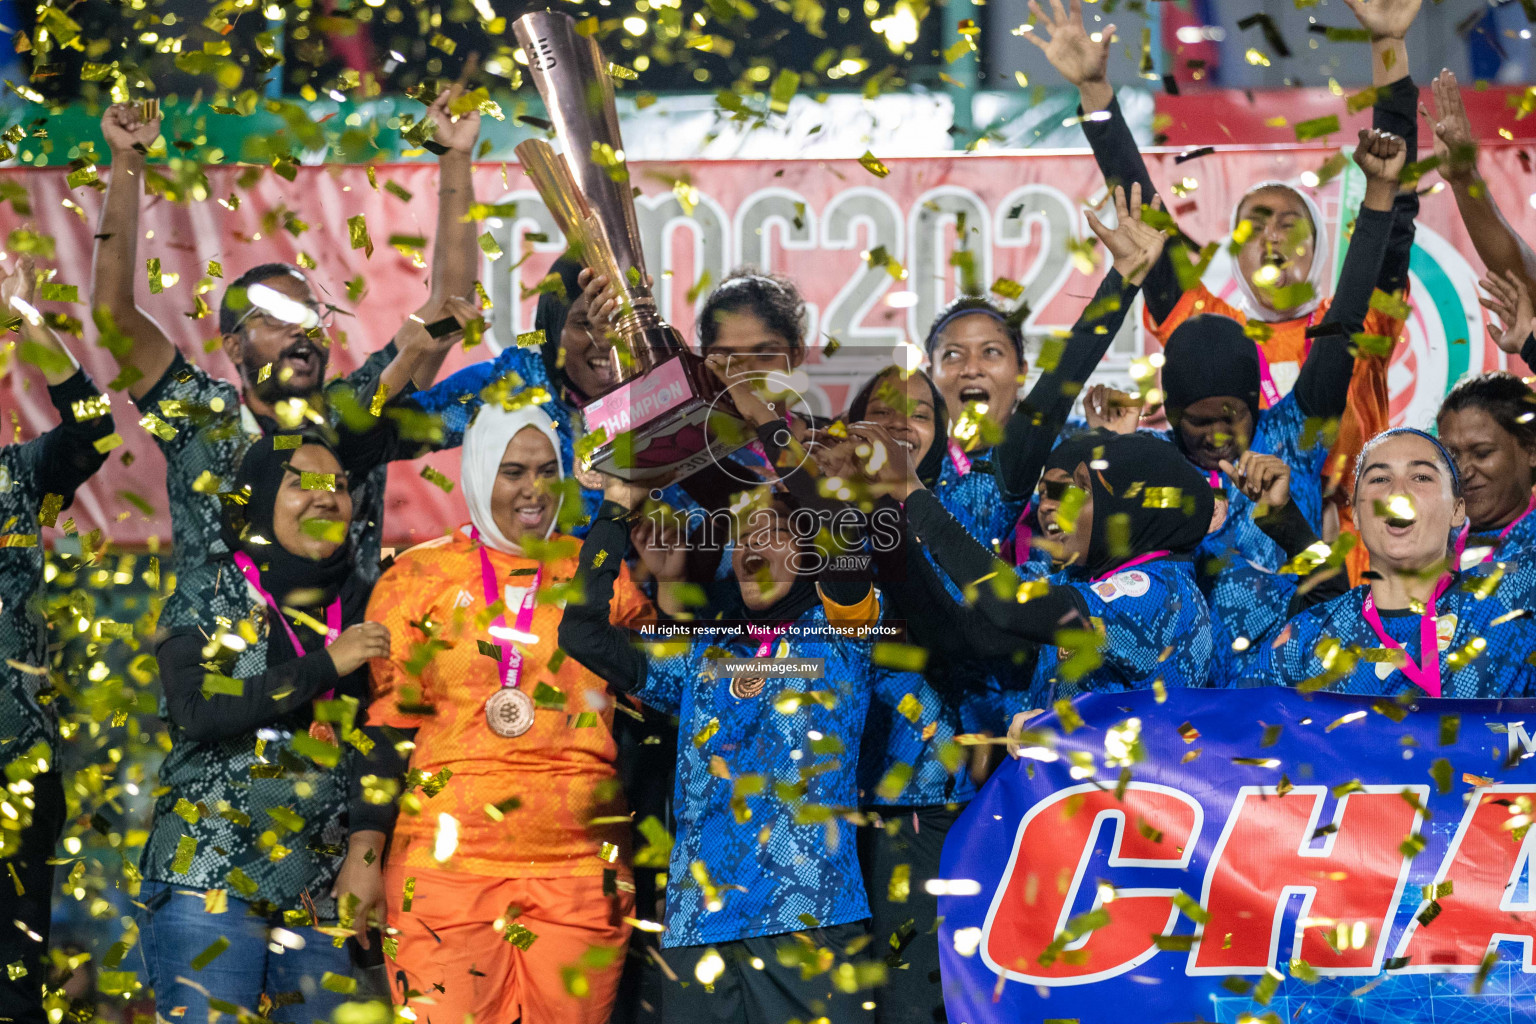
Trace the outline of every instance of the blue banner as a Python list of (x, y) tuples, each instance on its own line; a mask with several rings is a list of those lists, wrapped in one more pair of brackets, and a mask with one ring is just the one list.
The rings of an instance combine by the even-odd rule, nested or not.
[(1068, 713), (1033, 720), (1023, 759), (1007, 760), (961, 817), (944, 843), (940, 886), (941, 950), (947, 1014), (957, 1024), (1077, 1021), (1081, 1024), (1158, 1024), (1188, 1021), (1514, 1022), (1536, 1020), (1536, 893), (1531, 884), (1536, 789), (1536, 702), (1422, 700), (1409, 707), (1384, 699), (1266, 689), (1223, 691), (1183, 689), (1094, 695), (1079, 699)]

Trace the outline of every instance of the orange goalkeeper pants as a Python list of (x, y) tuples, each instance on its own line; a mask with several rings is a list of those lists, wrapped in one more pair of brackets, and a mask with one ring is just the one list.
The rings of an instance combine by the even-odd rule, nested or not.
[[(412, 1007), (419, 1024), (603, 1024), (612, 1013), (631, 927), (622, 919), (633, 914), (633, 892), (604, 895), (601, 876), (546, 879), (502, 879), (459, 872), (385, 865), (389, 925), (396, 943), (387, 961), (393, 1002)], [(405, 881), (414, 878), (410, 910), (402, 908)]]

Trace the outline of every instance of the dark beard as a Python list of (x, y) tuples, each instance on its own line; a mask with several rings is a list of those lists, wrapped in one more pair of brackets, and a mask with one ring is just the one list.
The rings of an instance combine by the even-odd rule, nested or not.
[[(272, 404), (292, 398), (309, 398), (318, 388), (319, 382), (312, 388), (303, 387), (287, 381), (280, 381), (277, 365), (300, 344), (295, 343), (285, 348), (271, 363), (274, 368), (264, 381), (260, 380), (262, 369), (269, 363), (255, 358), (247, 346), (242, 343), (242, 373), (248, 389), (263, 401)], [(326, 350), (309, 342), (321, 355), (321, 378), (328, 363)]]

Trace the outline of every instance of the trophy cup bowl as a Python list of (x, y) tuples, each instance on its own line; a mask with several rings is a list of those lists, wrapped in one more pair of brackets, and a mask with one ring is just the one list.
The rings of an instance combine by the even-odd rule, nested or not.
[(619, 382), (582, 408), (588, 431), (603, 431), (604, 441), (586, 458), (590, 467), (633, 482), (685, 476), (712, 464), (753, 438), (752, 429), (742, 421), (723, 386), (675, 330), (660, 317), (645, 268), (638, 223), (622, 147), (612, 83), (596, 40), (578, 33), (574, 18), (547, 11), (525, 14), (514, 22), (514, 33), (527, 58), (530, 74), (545, 104), (563, 155), (539, 139), (522, 143), (517, 150), (521, 164), (584, 264), (609, 277), (620, 299), (612, 330)]

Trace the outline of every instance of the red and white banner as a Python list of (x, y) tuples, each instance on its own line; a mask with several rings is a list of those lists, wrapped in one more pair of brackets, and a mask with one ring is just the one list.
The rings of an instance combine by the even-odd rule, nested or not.
[[(689, 298), (705, 273), (713, 283), (743, 262), (791, 275), (808, 301), (814, 346), (836, 337), (842, 350), (814, 372), (812, 400), (829, 412), (841, 410), (853, 388), (906, 341), (921, 343), (934, 312), (957, 293), (960, 272), (950, 261), (961, 240), (986, 286), (1003, 277), (1023, 286), (1034, 337), (1069, 326), (1093, 291), (1101, 269), (1086, 274), (1075, 263), (1067, 242), (1088, 236), (1080, 208), (1103, 189), (1093, 161), (1085, 151), (889, 160), (889, 175), (878, 179), (856, 161), (708, 162), (633, 165), (644, 242), (665, 314), (689, 337), (696, 303)], [(341, 321), (331, 367), (343, 372), (386, 341), (428, 292), (424, 259), (389, 246), (389, 238), (431, 236), (435, 214), (436, 168), (431, 165), (378, 166), (378, 183), (396, 182), (411, 199), (371, 186), (363, 166), (301, 168), (292, 183), (265, 169), (209, 167), (207, 197), (187, 204), (146, 200), (139, 258), (158, 258), (166, 287), (156, 295), (141, 281), (140, 300), (185, 352), (217, 375), (235, 372), (214, 344), (217, 318), (193, 319), (194, 289), (216, 259), (228, 280), (258, 261), (313, 259), (312, 279), (328, 300), (353, 312)], [(1485, 337), (1472, 248), (1448, 190), (1425, 197), (1413, 265), (1415, 314), (1390, 376), (1395, 420), (1426, 424), (1447, 388), (1463, 375), (1510, 365)], [(505, 255), (485, 262), (481, 278), (494, 303), (491, 346), (453, 356), (445, 374), (531, 326), (534, 299), (522, 292), (538, 282), (563, 245), (553, 222), (517, 166), (485, 165), (477, 169), (476, 190), (481, 202), (517, 205), (484, 225)], [(1233, 205), (1248, 185), (1263, 179), (1297, 180), (1333, 152), (1320, 146), (1224, 150), (1179, 164), (1172, 150), (1149, 153), (1153, 176), (1166, 196), (1175, 181), (1187, 194), (1173, 202), (1181, 227), (1198, 240), (1224, 238)], [(63, 169), (0, 171), (30, 192), (31, 218), (0, 206), (0, 231), (27, 225), (56, 240), (57, 282), (78, 285), (82, 302), (61, 309), (87, 323), (85, 342), (74, 349), (99, 383), (112, 379), (117, 369), (89, 326), (90, 253), (101, 196), (89, 188), (68, 189)], [(72, 513), (82, 528), (100, 527), (122, 545), (170, 538), (160, 457), (127, 398), (118, 395), (114, 409), (125, 444), (81, 495)], [(393, 467), (385, 532), (393, 544), (427, 540), (466, 517), (460, 500), (421, 478), (417, 464)], [(1515, 147), (1488, 147), (1481, 160), (1490, 188), (1517, 231), (1536, 239), (1530, 175)], [(0, 392), (25, 439), (55, 421), (36, 372), (22, 365)], [(1102, 372), (1118, 377), (1146, 345), (1135, 317), (1117, 340)], [(1315, 190), (1335, 240), (1339, 234), (1341, 180)], [(348, 219), (363, 215), (375, 247), (372, 257), (350, 246)], [(1223, 254), (1206, 279), (1219, 294), (1233, 290)], [(430, 462), (456, 480), (457, 453), (441, 453)], [(366, 290), (356, 302), (348, 300), (348, 282), (361, 278)], [(156, 511), (147, 517), (126, 496), (143, 497)], [(216, 308), (223, 281), (204, 296)], [(889, 263), (867, 258), (883, 248)]]

